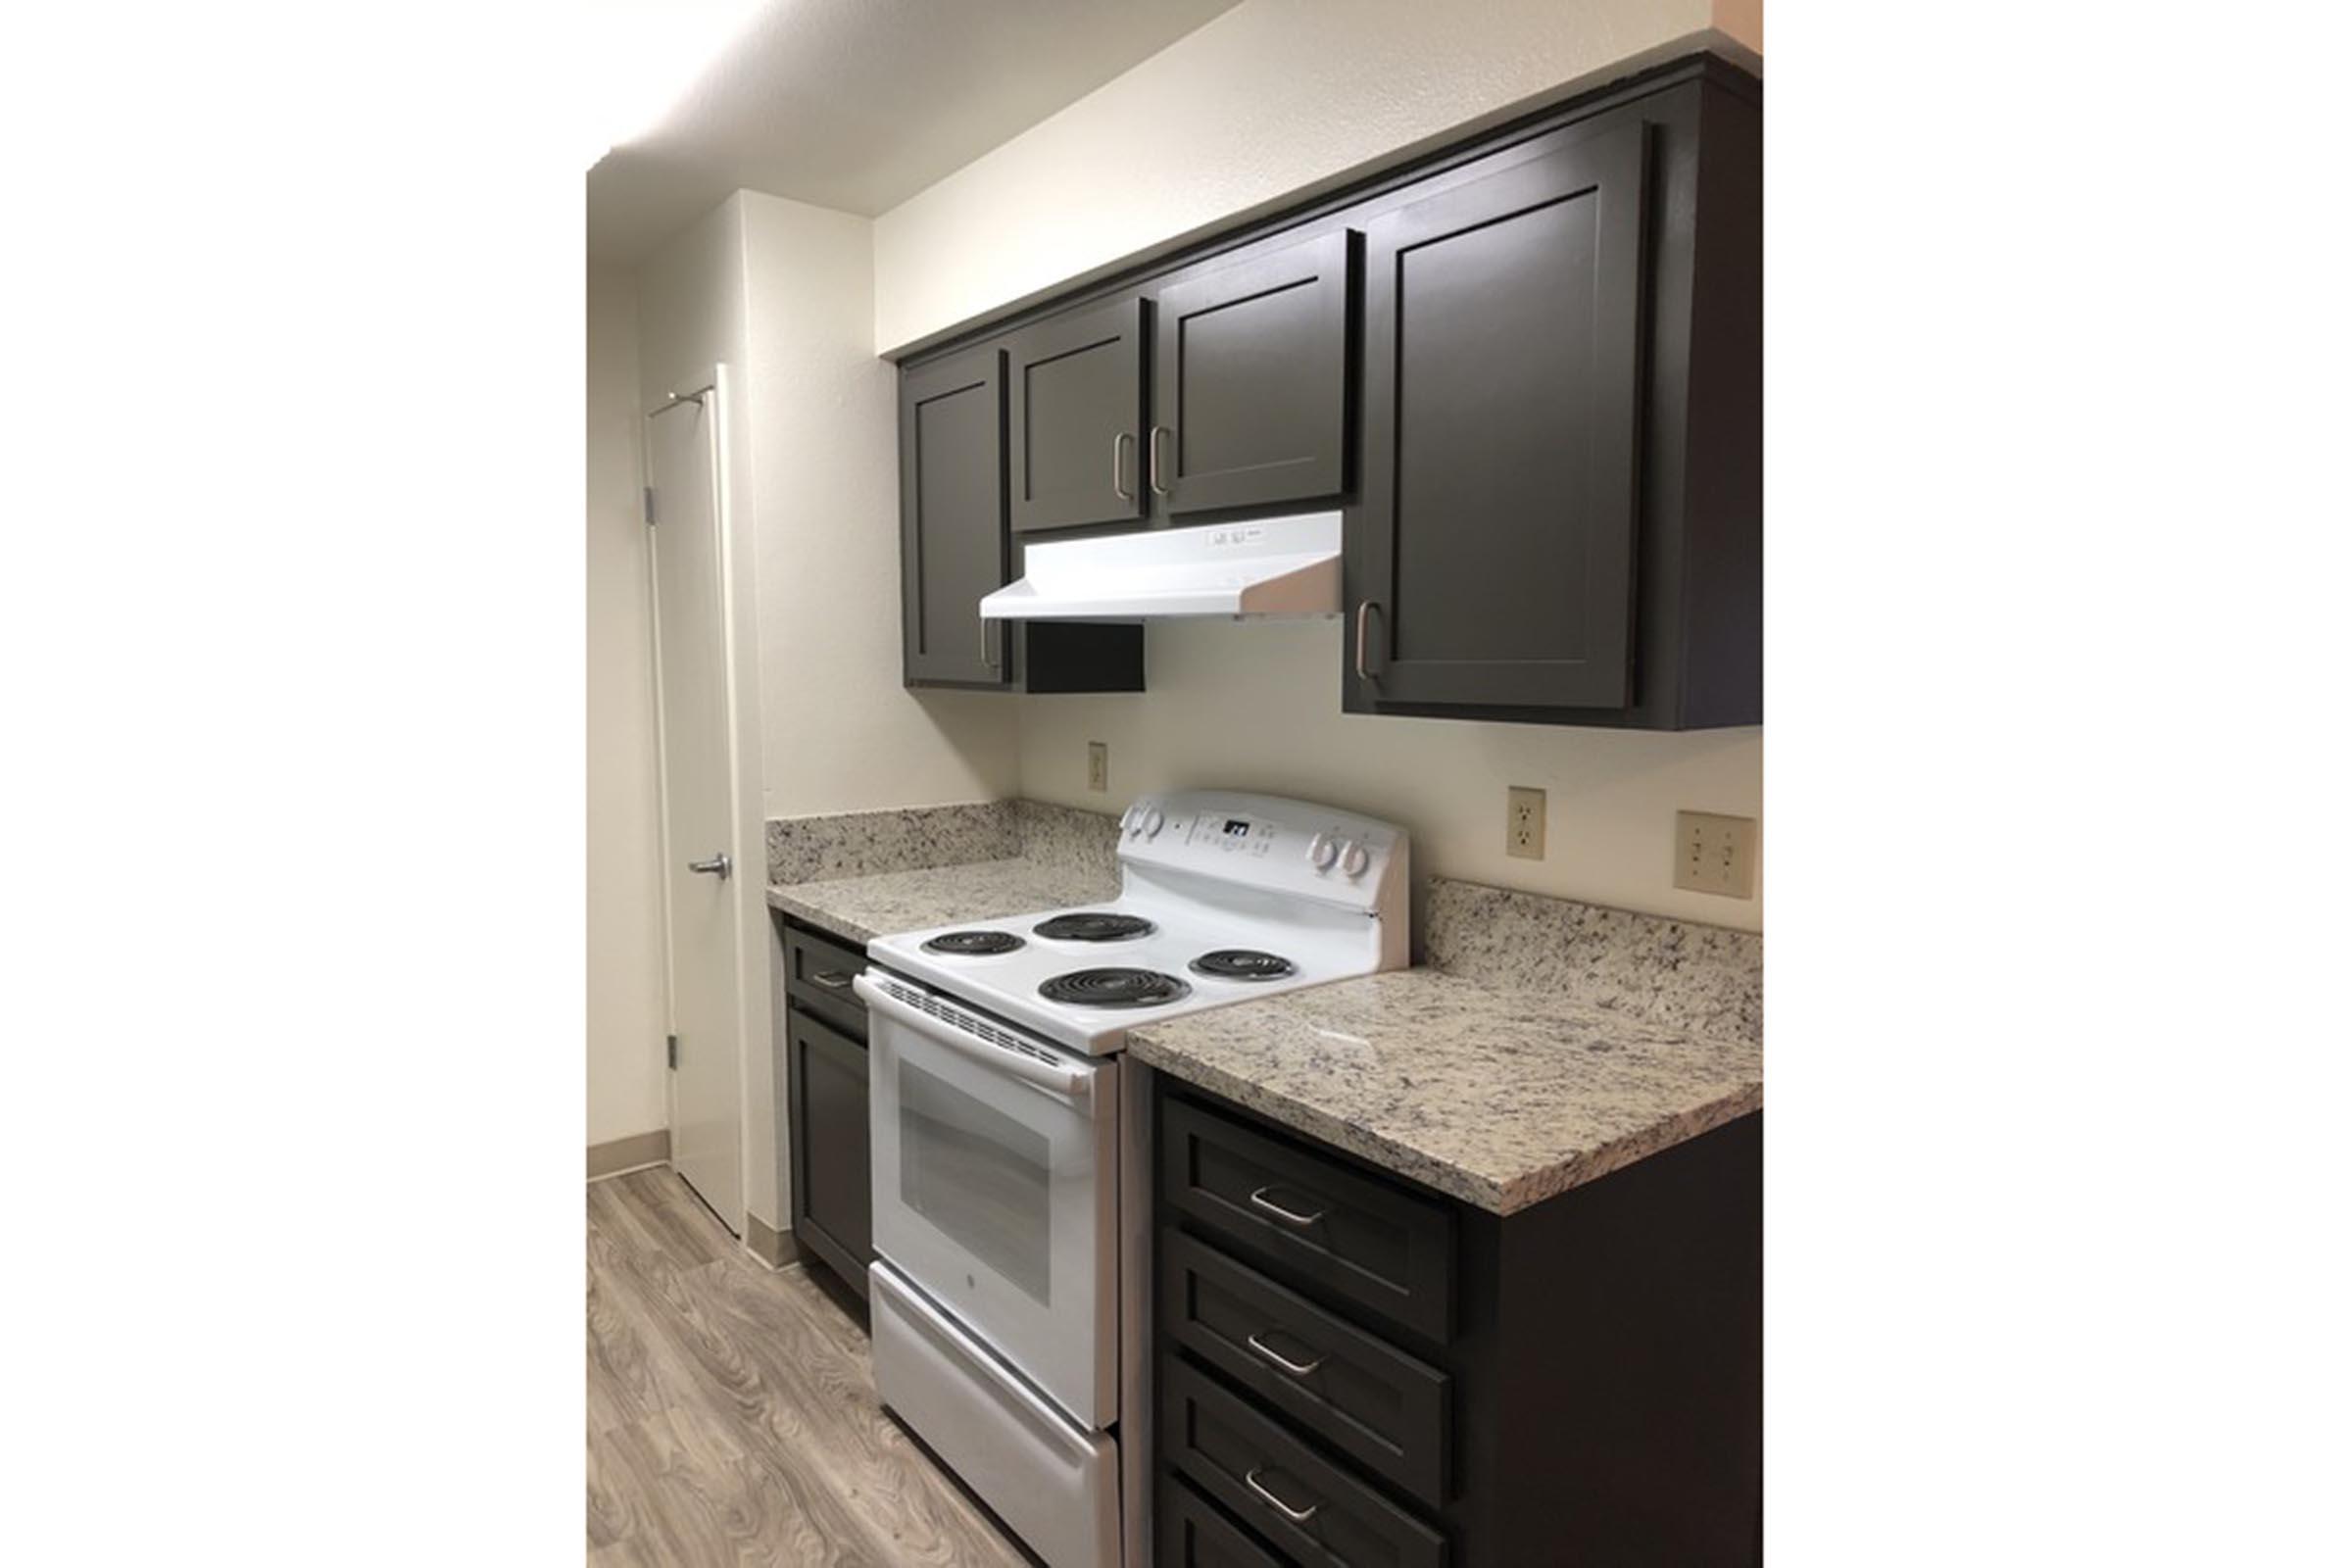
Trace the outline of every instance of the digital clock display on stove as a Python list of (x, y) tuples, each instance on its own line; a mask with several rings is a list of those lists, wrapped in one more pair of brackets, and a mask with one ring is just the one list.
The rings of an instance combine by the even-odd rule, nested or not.
[(1222, 831), (1226, 836), (1246, 837), (1250, 830), (1250, 824), (1248, 819), (1233, 818), (1225, 820)]

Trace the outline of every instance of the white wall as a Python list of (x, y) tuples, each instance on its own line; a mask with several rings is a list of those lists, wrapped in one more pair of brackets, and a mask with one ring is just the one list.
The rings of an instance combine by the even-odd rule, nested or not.
[[(1751, 0), (1249, 0), (1079, 102), (875, 220), (876, 342), (901, 344), (1070, 276), (1481, 122), (1714, 35), (1761, 50), (1760, 11)], [(1341, 714), (1341, 625), (1158, 623), (1149, 633), (1147, 694), (1020, 699), (1020, 792), (1076, 806), (1114, 807), (1143, 789), (1220, 783), (1302, 795), (1396, 817), (1413, 831), (1421, 869), (1758, 930), (1763, 903), (1680, 893), (1671, 887), (1672, 816), (1678, 807), (1761, 816), (1761, 730), (1666, 735)], [(1549, 795), (1548, 858), (1530, 863), (1501, 855), (1504, 788), (1540, 786)], [(1110, 743), (1112, 787), (1106, 796), (1083, 790), (1086, 739)]]
[(874, 356), (870, 332), (873, 286), (872, 224), (860, 217), (747, 191), (738, 194), (744, 251), (749, 485), (758, 540), (765, 814), (772, 816), (988, 799), (1010, 794), (1017, 786), (1016, 715), (1002, 695), (908, 691), (902, 685), (895, 369)]
[(665, 1126), (666, 1104), (659, 1043), (663, 1031), (648, 566), (639, 498), (642, 483), (634, 283), (628, 273), (592, 268), (587, 274), (586, 366), (587, 1102), (587, 1142), (593, 1145)]
[(875, 220), (875, 345), (889, 350), (1087, 270), (1440, 139), (1646, 61), (1684, 51), (1702, 38), (1761, 53), (1760, 0), (1247, 0), (1082, 99)]
[[(1397, 820), (1413, 834), (1416, 869), (1724, 925), (1761, 930), (1762, 904), (1676, 891), (1671, 885), (1673, 815), (1678, 807), (1760, 817), (1762, 729), (1662, 734), (1346, 714), (1340, 709), (1345, 627), (1332, 620), (1156, 622), (1148, 627), (1146, 694), (1021, 698), (1022, 795), (1101, 810), (1148, 790), (1191, 786), (1236, 787), (1317, 800)], [(1538, 863), (1503, 855), (1505, 789), (1514, 784), (1547, 791), (1547, 858)], [(1110, 792), (1092, 795), (1085, 790), (1085, 743), (1090, 739), (1109, 745)]]

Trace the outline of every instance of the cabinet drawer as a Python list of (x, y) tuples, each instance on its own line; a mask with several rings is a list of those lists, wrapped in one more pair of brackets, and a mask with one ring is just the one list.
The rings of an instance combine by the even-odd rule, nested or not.
[(865, 1010), (851, 989), (855, 976), (866, 966), (861, 951), (830, 937), (790, 924), (785, 930), (786, 993), (813, 1012), (860, 1042), (866, 1037)]
[(1185, 1101), (1162, 1100), (1159, 1128), (1162, 1200), (1254, 1256), (1267, 1259), (1319, 1284), (1391, 1323), (1441, 1345), (1450, 1336), (1452, 1215), (1446, 1206), (1372, 1180), (1302, 1145), (1271, 1137)]
[(1159, 1475), (1154, 1513), (1155, 1568), (1285, 1568), (1285, 1559), (1273, 1554), (1207, 1501), (1192, 1486), (1172, 1472), (1164, 1470)]
[(1160, 1330), (1340, 1450), (1432, 1506), (1443, 1505), (1448, 1493), (1449, 1383), (1446, 1374), (1354, 1327), (1266, 1277), (1177, 1230), (1162, 1231), (1158, 1265)]
[(1301, 1562), (1340, 1568), (1441, 1568), (1447, 1558), (1445, 1538), (1291, 1436), (1278, 1423), (1178, 1356), (1162, 1357), (1158, 1395), (1160, 1454), (1207, 1494)]

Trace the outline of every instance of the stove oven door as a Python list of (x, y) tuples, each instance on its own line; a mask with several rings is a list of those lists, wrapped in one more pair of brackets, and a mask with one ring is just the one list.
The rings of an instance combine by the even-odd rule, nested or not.
[(1082, 1427), (1100, 1431), (1116, 1418), (1116, 1068), (1114, 1060), (1073, 1056), (886, 971), (870, 968), (856, 983), (870, 1011), (874, 1249), (880, 1256)]

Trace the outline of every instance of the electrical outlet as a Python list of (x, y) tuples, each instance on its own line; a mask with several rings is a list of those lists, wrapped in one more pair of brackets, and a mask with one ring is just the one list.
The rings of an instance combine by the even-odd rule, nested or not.
[(1674, 887), (1740, 899), (1753, 898), (1756, 823), (1754, 818), (1684, 810), (1677, 813)]
[(1545, 854), (1546, 800), (1544, 790), (1513, 786), (1507, 790), (1506, 822), (1506, 855), (1512, 858), (1543, 859)]
[(1090, 740), (1087, 744), (1087, 789), (1092, 792), (1105, 792), (1107, 788), (1107, 743)]

